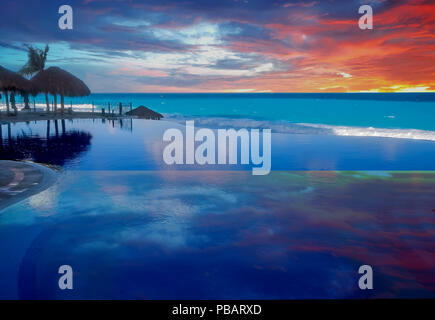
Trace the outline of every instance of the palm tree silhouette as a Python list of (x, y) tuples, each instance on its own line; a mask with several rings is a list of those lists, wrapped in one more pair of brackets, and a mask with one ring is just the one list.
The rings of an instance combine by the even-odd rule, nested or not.
[[(22, 68), (18, 73), (29, 76), (41, 71), (44, 70), (48, 52), (49, 48), (48, 43), (44, 50), (32, 47), (31, 45), (27, 46), (28, 52), (28, 60), (26, 64)], [(45, 92), (46, 103), (47, 107), (47, 111), (48, 113), (50, 108), (49, 103), (48, 92)]]

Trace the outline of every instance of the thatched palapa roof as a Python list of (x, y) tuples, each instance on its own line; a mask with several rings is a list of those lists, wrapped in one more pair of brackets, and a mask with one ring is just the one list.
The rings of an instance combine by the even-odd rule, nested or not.
[(148, 108), (144, 106), (140, 106), (126, 113), (126, 115), (135, 116), (146, 119), (160, 120), (160, 118), (163, 118), (163, 115)]
[(17, 73), (11, 71), (7, 69), (0, 66), (0, 91), (32, 91), (32, 83)]
[(84, 82), (70, 73), (60, 68), (56, 67), (51, 67), (42, 71), (41, 71), (32, 78), (31, 81), (38, 90), (40, 92), (44, 92), (52, 94), (58, 94), (71, 97), (86, 96), (90, 94), (90, 90), (89, 89)]

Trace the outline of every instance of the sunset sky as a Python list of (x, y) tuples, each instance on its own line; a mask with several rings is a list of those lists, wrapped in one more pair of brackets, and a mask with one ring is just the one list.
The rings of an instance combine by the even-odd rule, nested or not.
[[(97, 0), (27, 1), (2, 0), (0, 15), (0, 65), (16, 71), (26, 62), (25, 44), (30, 44), (42, 48), (48, 43), (50, 48), (47, 66), (58, 66), (71, 72), (85, 81), (93, 92), (298, 92), (435, 91), (435, 2), (427, 0), (394, 1), (378, 0), (325, 0), (321, 1), (231, 0), (208, 1), (190, 0), (113, 1)], [(372, 5), (374, 13), (374, 30), (360, 30), (358, 26), (358, 7), (363, 4)], [(58, 26), (58, 7), (63, 4), (71, 5), (74, 11), (74, 30), (60, 30)]]

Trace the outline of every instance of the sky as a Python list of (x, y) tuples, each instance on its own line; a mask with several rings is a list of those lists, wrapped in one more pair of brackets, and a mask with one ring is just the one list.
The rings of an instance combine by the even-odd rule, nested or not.
[[(81, 78), (93, 92), (430, 92), (435, 90), (435, 2), (428, 0), (391, 1), (383, 0), (221, 0), (217, 1), (199, 0), (111, 0), (64, 0), (60, 1), (2, 0), (0, 15), (0, 65), (15, 71), (19, 70), (27, 61), (26, 44), (42, 48), (49, 43), (50, 49), (46, 67), (59, 66)], [(362, 30), (358, 27), (359, 7), (364, 4), (372, 5), (374, 25), (372, 30)], [(69, 4), (73, 10), (73, 30), (59, 30), (59, 6)]]

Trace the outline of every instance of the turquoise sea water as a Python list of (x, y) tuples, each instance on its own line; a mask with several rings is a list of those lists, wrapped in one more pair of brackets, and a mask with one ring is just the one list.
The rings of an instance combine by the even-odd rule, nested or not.
[[(322, 127), (295, 126), (295, 124), (309, 124), (358, 128), (349, 133), (364, 136), (367, 132), (367, 128), (402, 129), (416, 129), (428, 131), (431, 140), (435, 140), (435, 93), (379, 93), (305, 94), (292, 93), (284, 94), (136, 94), (110, 93), (112, 94), (93, 94), (87, 97), (66, 99), (68, 105), (73, 104), (74, 108), (82, 108), (90, 110), (93, 102), (96, 109), (108, 108), (108, 103), (118, 109), (119, 102), (126, 103), (132, 103), (133, 107), (144, 105), (163, 114), (168, 118), (177, 120), (194, 119), (210, 126), (233, 126), (244, 127), (248, 126), (269, 127), (279, 132), (296, 133), (319, 131), (323, 133)], [(37, 96), (36, 102), (42, 105), (45, 99), (41, 96)], [(413, 132), (405, 131), (401, 133), (408, 133), (412, 136)]]

